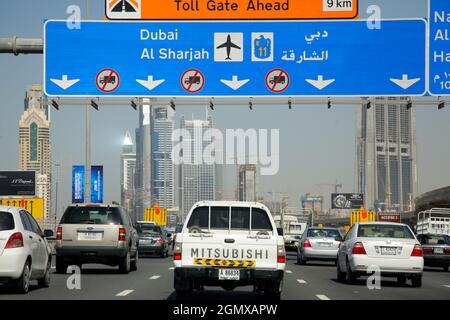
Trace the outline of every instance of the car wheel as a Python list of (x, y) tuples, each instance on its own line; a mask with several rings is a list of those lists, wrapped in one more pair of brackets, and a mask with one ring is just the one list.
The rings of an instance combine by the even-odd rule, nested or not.
[(352, 272), (351, 267), (348, 261), (347, 260), (346, 266), (347, 264), (346, 277), (346, 282), (349, 284), (353, 284), (356, 280), (357, 278), (353, 271)]
[(278, 301), (281, 299), (281, 292), (282, 282), (280, 281), (271, 281), (273, 282), (267, 284), (264, 289), (264, 296), (271, 300)]
[(40, 279), (38, 279), (38, 286), (42, 288), (48, 288), (50, 285), (50, 280), (51, 264), (51, 260), (49, 257), (48, 261), (44, 277)]
[(15, 284), (14, 285), (14, 291), (21, 294), (25, 294), (29, 292), (29, 288), (31, 271), (31, 265), (29, 261), (28, 260), (25, 264), (20, 278), (16, 280)]
[(340, 282), (345, 282), (346, 278), (346, 274), (341, 270), (339, 262), (337, 262), (337, 280)]
[(397, 280), (398, 285), (402, 286), (406, 284), (407, 279), (406, 276), (399, 276), (398, 275)]
[(301, 252), (298, 258), (298, 264), (301, 265), (305, 265), (307, 261), (303, 256), (303, 255)]
[(131, 261), (130, 268), (131, 271), (137, 271), (138, 267), (137, 266), (139, 260), (139, 256), (137, 250), (133, 261)]
[(120, 273), (124, 274), (128, 274), (130, 272), (131, 266), (131, 259), (130, 252), (128, 249), (126, 256), (122, 258), (122, 260), (119, 266), (119, 269)]
[(64, 262), (63, 258), (59, 257), (56, 257), (56, 272), (60, 274), (65, 274), (67, 270), (68, 264)]
[(422, 275), (418, 276), (416, 276), (411, 279), (412, 285), (414, 287), (421, 287), (422, 285)]
[(448, 272), (449, 270), (449, 266), (444, 266), (443, 268), (444, 272)]

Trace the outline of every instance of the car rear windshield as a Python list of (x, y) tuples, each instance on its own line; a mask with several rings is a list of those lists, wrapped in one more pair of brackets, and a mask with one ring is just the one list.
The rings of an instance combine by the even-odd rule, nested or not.
[[(259, 208), (252, 208), (250, 215), (250, 208), (246, 207), (231, 207), (231, 213), (230, 211), (230, 207), (211, 207), (211, 217), (209, 220), (209, 207), (197, 207), (193, 212), (187, 226), (189, 228), (196, 227), (202, 229), (209, 229), (207, 228), (215, 229), (228, 230), (231, 226), (231, 230), (249, 230), (251, 225), (251, 230), (257, 230), (272, 231), (273, 229), (270, 220), (266, 211)], [(231, 218), (231, 225), (230, 222), (230, 216)]]
[(310, 237), (320, 237), (333, 238), (340, 237), (340, 234), (338, 230), (328, 229), (309, 229), (308, 232), (307, 236)]
[(2, 231), (13, 230), (15, 227), (14, 220), (12, 214), (7, 212), (0, 212), (0, 231)]
[(121, 214), (119, 208), (115, 207), (69, 207), (66, 211), (61, 221), (62, 224), (87, 224), (110, 225), (118, 225), (122, 224)]
[(155, 225), (149, 224), (138, 224), (136, 230), (137, 228), (138, 233), (142, 235), (159, 236), (163, 235), (162, 234), (162, 231), (160, 227)]
[(423, 244), (430, 245), (450, 245), (450, 237), (446, 235), (423, 235), (420, 237), (422, 245)]
[(388, 238), (409, 239), (414, 239), (414, 236), (410, 230), (407, 226), (399, 225), (381, 225), (369, 224), (367, 225), (360, 225), (358, 229), (358, 237), (381, 238)]

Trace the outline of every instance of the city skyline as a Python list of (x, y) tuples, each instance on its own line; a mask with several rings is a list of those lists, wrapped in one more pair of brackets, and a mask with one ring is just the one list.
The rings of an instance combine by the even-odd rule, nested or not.
[[(354, 179), (354, 123), (355, 119), (354, 106), (334, 106), (329, 110), (323, 105), (294, 105), (292, 110), (288, 110), (287, 105), (266, 106), (262, 107), (255, 105), (252, 112), (247, 106), (236, 107), (230, 106), (216, 107), (214, 111), (215, 125), (218, 129), (233, 128), (280, 128), (280, 171), (277, 176), (263, 177), (259, 180), (260, 194), (264, 195), (272, 189), (289, 193), (291, 205), (298, 205), (298, 196), (308, 192), (316, 194), (321, 193), (327, 198), (332, 191), (329, 187), (318, 188), (309, 181), (317, 180), (322, 183), (338, 180), (343, 184), (343, 192), (356, 190)], [(20, 117), (24, 89), (30, 84), (41, 82), (42, 56), (36, 55), (18, 56), (2, 55), (0, 62), (6, 73), (12, 76), (8, 79), (0, 79), (0, 93), (4, 98), (3, 107), (0, 111), (0, 148), (8, 151), (3, 156), (2, 169), (17, 169), (18, 143), (17, 121)], [(449, 107), (438, 112), (435, 105), (417, 107), (417, 153), (419, 193), (443, 186), (450, 180), (450, 173), (444, 169), (450, 158), (450, 143), (445, 139), (450, 133), (447, 123)], [(120, 174), (118, 169), (123, 133), (136, 127), (138, 115), (128, 105), (121, 107), (100, 107), (99, 111), (92, 111), (93, 163), (102, 163), (105, 167), (105, 201), (120, 201)], [(51, 109), (52, 125), (52, 151), (54, 162), (61, 164), (60, 204), (61, 208), (70, 203), (70, 169), (72, 165), (84, 162), (84, 109), (79, 106), (61, 106), (60, 110)], [(59, 1), (48, 6), (42, 5), (45, 10), (36, 5), (31, 11), (25, 1), (16, 1), (11, 4), (12, 15), (2, 16), (2, 36), (42, 37), (42, 20), (49, 18), (67, 18), (66, 7), (75, 3), (83, 9), (85, 1)], [(387, 18), (404, 17), (426, 17), (427, 7), (423, 1), (401, 1), (379, 1), (383, 17)], [(193, 113), (197, 119), (204, 113), (205, 106), (177, 106), (176, 124), (182, 115), (188, 116)], [(225, 168), (224, 183), (225, 193), (233, 193), (235, 188), (235, 168)], [(91, 4), (92, 19), (101, 19), (103, 11), (101, 2)], [(440, 145), (443, 150), (436, 158), (435, 143)], [(361, 1), (361, 8), (366, 8), (371, 1)], [(361, 10), (361, 17), (368, 16)], [(1, 2), (0, 9), (7, 4)], [(25, 21), (19, 25), (16, 21)]]

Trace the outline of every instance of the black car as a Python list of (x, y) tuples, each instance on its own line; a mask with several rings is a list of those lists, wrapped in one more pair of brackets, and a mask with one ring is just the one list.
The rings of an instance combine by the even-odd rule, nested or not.
[(423, 248), (424, 258), (424, 262), (425, 266), (434, 267), (442, 267), (445, 271), (449, 271), (450, 261), (450, 236), (443, 234), (422, 234), (417, 236), (417, 237)]
[(170, 234), (166, 234), (159, 225), (151, 222), (137, 222), (136, 227), (139, 237), (139, 244), (138, 249), (139, 255), (152, 254), (157, 254), (161, 257), (167, 257), (169, 248), (169, 240)]

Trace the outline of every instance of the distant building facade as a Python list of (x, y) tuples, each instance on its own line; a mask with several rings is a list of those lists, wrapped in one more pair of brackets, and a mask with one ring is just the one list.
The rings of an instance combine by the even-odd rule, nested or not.
[(238, 179), (239, 183), (238, 192), (239, 193), (238, 200), (241, 201), (246, 201), (255, 202), (257, 201), (256, 174), (256, 165), (250, 164), (245, 164), (243, 165), (239, 165), (238, 174)]
[(404, 211), (412, 210), (413, 200), (417, 193), (417, 161), (416, 126), (416, 116), (414, 107), (408, 109), (406, 105), (406, 98), (392, 97), (377, 97), (372, 103), (372, 107), (368, 110), (365, 105), (356, 108), (356, 165), (355, 172), (357, 191), (365, 194), (366, 207), (370, 209), (378, 207), (393, 208)]
[(49, 219), (51, 204), (51, 156), (50, 133), (50, 119), (48, 107), (43, 105), (42, 100), (42, 89), (40, 85), (33, 85), (26, 90), (24, 111), (19, 122), (19, 170), (32, 170), (36, 172), (38, 187), (38, 196), (44, 197), (44, 217)]
[(187, 120), (183, 117), (181, 118), (180, 129), (185, 130), (189, 133), (190, 139), (187, 143), (191, 151), (188, 154), (187, 150), (182, 150), (186, 161), (178, 166), (179, 170), (180, 206), (180, 214), (185, 217), (191, 208), (197, 201), (208, 200), (215, 200), (216, 192), (216, 164), (208, 164), (203, 161), (199, 164), (195, 163), (194, 156), (196, 152), (202, 152), (210, 142), (208, 141), (203, 141), (203, 132), (214, 127), (210, 116), (205, 120)]
[(121, 175), (120, 182), (121, 180), (121, 204), (127, 211), (134, 220), (138, 220), (134, 213), (135, 189), (136, 163), (136, 155), (131, 135), (129, 132), (126, 132), (122, 147), (120, 171)]
[(311, 210), (314, 213), (315, 217), (319, 217), (323, 212), (323, 207), (324, 197), (320, 195), (312, 195), (308, 193), (304, 195), (300, 198), (302, 208), (309, 211)]

